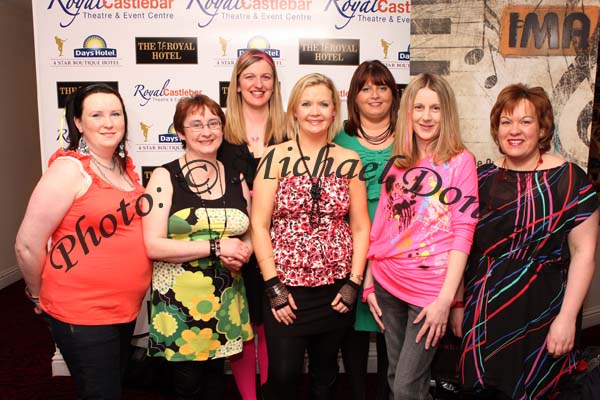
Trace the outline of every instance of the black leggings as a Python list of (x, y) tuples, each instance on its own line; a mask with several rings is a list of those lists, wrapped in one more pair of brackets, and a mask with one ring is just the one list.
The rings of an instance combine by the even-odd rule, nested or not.
[(268, 379), (264, 390), (265, 400), (288, 400), (299, 399), (301, 395), (301, 376), (305, 351), (309, 354), (310, 398), (314, 400), (333, 400), (335, 392), (335, 383), (338, 372), (337, 356), (346, 327), (331, 330), (317, 334), (300, 336), (271, 336), (266, 331), (269, 364)]
[[(370, 342), (370, 332), (355, 331), (353, 327), (350, 327), (343, 340), (341, 348), (344, 367), (349, 378), (352, 389), (352, 400), (366, 400), (366, 395), (368, 357)], [(377, 375), (376, 400), (389, 400), (390, 396), (390, 391), (387, 376), (388, 363), (384, 337), (382, 333), (376, 333), (377, 365)]]

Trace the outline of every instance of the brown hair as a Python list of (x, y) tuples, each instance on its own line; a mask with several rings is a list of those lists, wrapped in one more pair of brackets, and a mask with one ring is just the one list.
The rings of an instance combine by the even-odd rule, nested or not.
[[(184, 133), (184, 128), (183, 124), (186, 117), (191, 113), (197, 110), (202, 109), (202, 110), (207, 109), (208, 110), (219, 118), (223, 127), (225, 124), (225, 115), (218, 103), (217, 103), (206, 95), (199, 94), (192, 97), (186, 97), (182, 98), (178, 101), (173, 119), (173, 124), (175, 131), (185, 136)], [(181, 140), (183, 148), (186, 149), (186, 144), (185, 140)]]
[(501, 116), (503, 112), (511, 116), (515, 108), (524, 100), (529, 101), (534, 108), (540, 129), (543, 134), (539, 137), (538, 147), (541, 153), (547, 152), (550, 148), (554, 132), (554, 122), (553, 109), (551, 103), (547, 94), (542, 87), (529, 87), (525, 84), (521, 83), (507, 85), (499, 94), (495, 103), (490, 113), (490, 130), (492, 138), (502, 153), (499, 143), (498, 136), (498, 132)]
[(419, 155), (413, 128), (412, 114), (414, 105), (414, 100), (419, 90), (427, 88), (435, 92), (438, 96), (441, 110), (440, 131), (438, 137), (433, 140), (433, 160), (437, 165), (448, 161), (465, 149), (461, 136), (459, 124), (458, 110), (454, 93), (448, 82), (440, 76), (435, 74), (424, 73), (413, 78), (404, 90), (401, 100), (393, 147), (391, 156), (400, 156), (395, 161), (395, 165), (400, 168), (409, 168), (415, 166), (419, 159)]
[(229, 142), (235, 144), (242, 144), (246, 143), (245, 128), (245, 123), (242, 112), (242, 98), (240, 93), (238, 93), (239, 83), (239, 78), (243, 71), (253, 64), (262, 60), (266, 61), (271, 66), (273, 77), (273, 90), (268, 104), (269, 110), (269, 119), (267, 123), (265, 135), (265, 146), (271, 142), (278, 143), (282, 142), (284, 138), (283, 134), (284, 128), (284, 116), (283, 105), (278, 76), (273, 59), (269, 55), (262, 51), (257, 49), (249, 49), (238, 58), (233, 68), (228, 89), (226, 115), (227, 122), (224, 128), (224, 138)]
[[(124, 135), (120, 143), (124, 145), (127, 141), (128, 125), (128, 119), (123, 100), (119, 92), (112, 87), (104, 83), (96, 83), (83, 86), (68, 96), (66, 100), (65, 111), (65, 117), (68, 129), (69, 143), (67, 149), (74, 150), (78, 148), (80, 138), (82, 137), (82, 132), (79, 131), (74, 120), (80, 120), (82, 116), (85, 99), (89, 96), (96, 93), (111, 94), (117, 97), (121, 105), (124, 119)], [(116, 157), (122, 170), (124, 170), (126, 165), (126, 159), (121, 157)], [(114, 152), (114, 156), (118, 156), (119, 148), (117, 147)]]
[(392, 103), (390, 109), (390, 130), (394, 131), (397, 122), (400, 99), (400, 95), (394, 77), (386, 66), (378, 60), (365, 61), (358, 66), (353, 75), (351, 80), (347, 97), (348, 113), (348, 119), (344, 126), (344, 130), (350, 135), (355, 137), (358, 133), (358, 129), (360, 126), (360, 114), (356, 99), (358, 94), (369, 80), (374, 84), (387, 86), (391, 90), (392, 96)]

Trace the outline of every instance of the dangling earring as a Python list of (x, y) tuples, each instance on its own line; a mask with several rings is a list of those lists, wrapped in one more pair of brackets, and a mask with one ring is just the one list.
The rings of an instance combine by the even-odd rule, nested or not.
[(123, 142), (121, 142), (118, 147), (118, 154), (120, 158), (125, 158), (125, 146)]
[(80, 138), (78, 145), (78, 150), (81, 154), (86, 155), (90, 155), (89, 149), (83, 135)]

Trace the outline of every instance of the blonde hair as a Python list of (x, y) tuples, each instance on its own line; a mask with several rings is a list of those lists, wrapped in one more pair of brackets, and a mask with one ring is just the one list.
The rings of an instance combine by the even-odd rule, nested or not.
[(332, 80), (323, 74), (317, 73), (313, 73), (304, 76), (298, 80), (291, 91), (288, 103), (286, 117), (286, 134), (289, 139), (295, 139), (298, 133), (298, 124), (293, 112), (299, 104), (301, 96), (306, 89), (313, 86), (322, 85), (331, 91), (335, 115), (334, 120), (328, 128), (327, 141), (331, 142), (341, 128), (340, 100), (338, 92)]
[(239, 83), (239, 78), (242, 72), (251, 65), (262, 60), (266, 61), (271, 66), (273, 77), (273, 90), (268, 103), (269, 113), (264, 139), (267, 146), (271, 142), (278, 143), (283, 142), (284, 136), (284, 116), (283, 105), (278, 77), (275, 65), (271, 57), (262, 51), (257, 49), (249, 49), (238, 58), (233, 69), (229, 85), (227, 98), (226, 121), (224, 129), (224, 139), (233, 144), (243, 144), (247, 142), (245, 133), (246, 129), (242, 111), (242, 100), (241, 93), (238, 93)]
[(438, 96), (440, 104), (441, 115), (439, 135), (433, 141), (432, 147), (434, 163), (438, 165), (448, 161), (465, 149), (460, 132), (457, 103), (452, 88), (446, 80), (440, 76), (435, 74), (424, 73), (413, 78), (405, 89), (401, 99), (397, 125), (396, 126), (394, 143), (391, 156), (400, 156), (395, 161), (395, 165), (400, 168), (409, 168), (415, 166), (419, 159), (419, 154), (413, 128), (412, 114), (414, 105), (414, 100), (419, 90), (427, 88), (435, 92)]

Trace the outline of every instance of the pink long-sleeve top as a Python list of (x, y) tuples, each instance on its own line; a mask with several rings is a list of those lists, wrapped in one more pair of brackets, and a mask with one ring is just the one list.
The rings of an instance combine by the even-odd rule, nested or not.
[(437, 165), (431, 159), (421, 159), (414, 168), (403, 169), (392, 166), (385, 178), (370, 235), (371, 242), (368, 257), (372, 262), (371, 267), (375, 280), (390, 293), (400, 299), (416, 306), (424, 307), (436, 299), (442, 287), (448, 266), (449, 252), (454, 249), (469, 254), (477, 221), (478, 199), (478, 188), (475, 161), (471, 153), (463, 151), (447, 162)]

